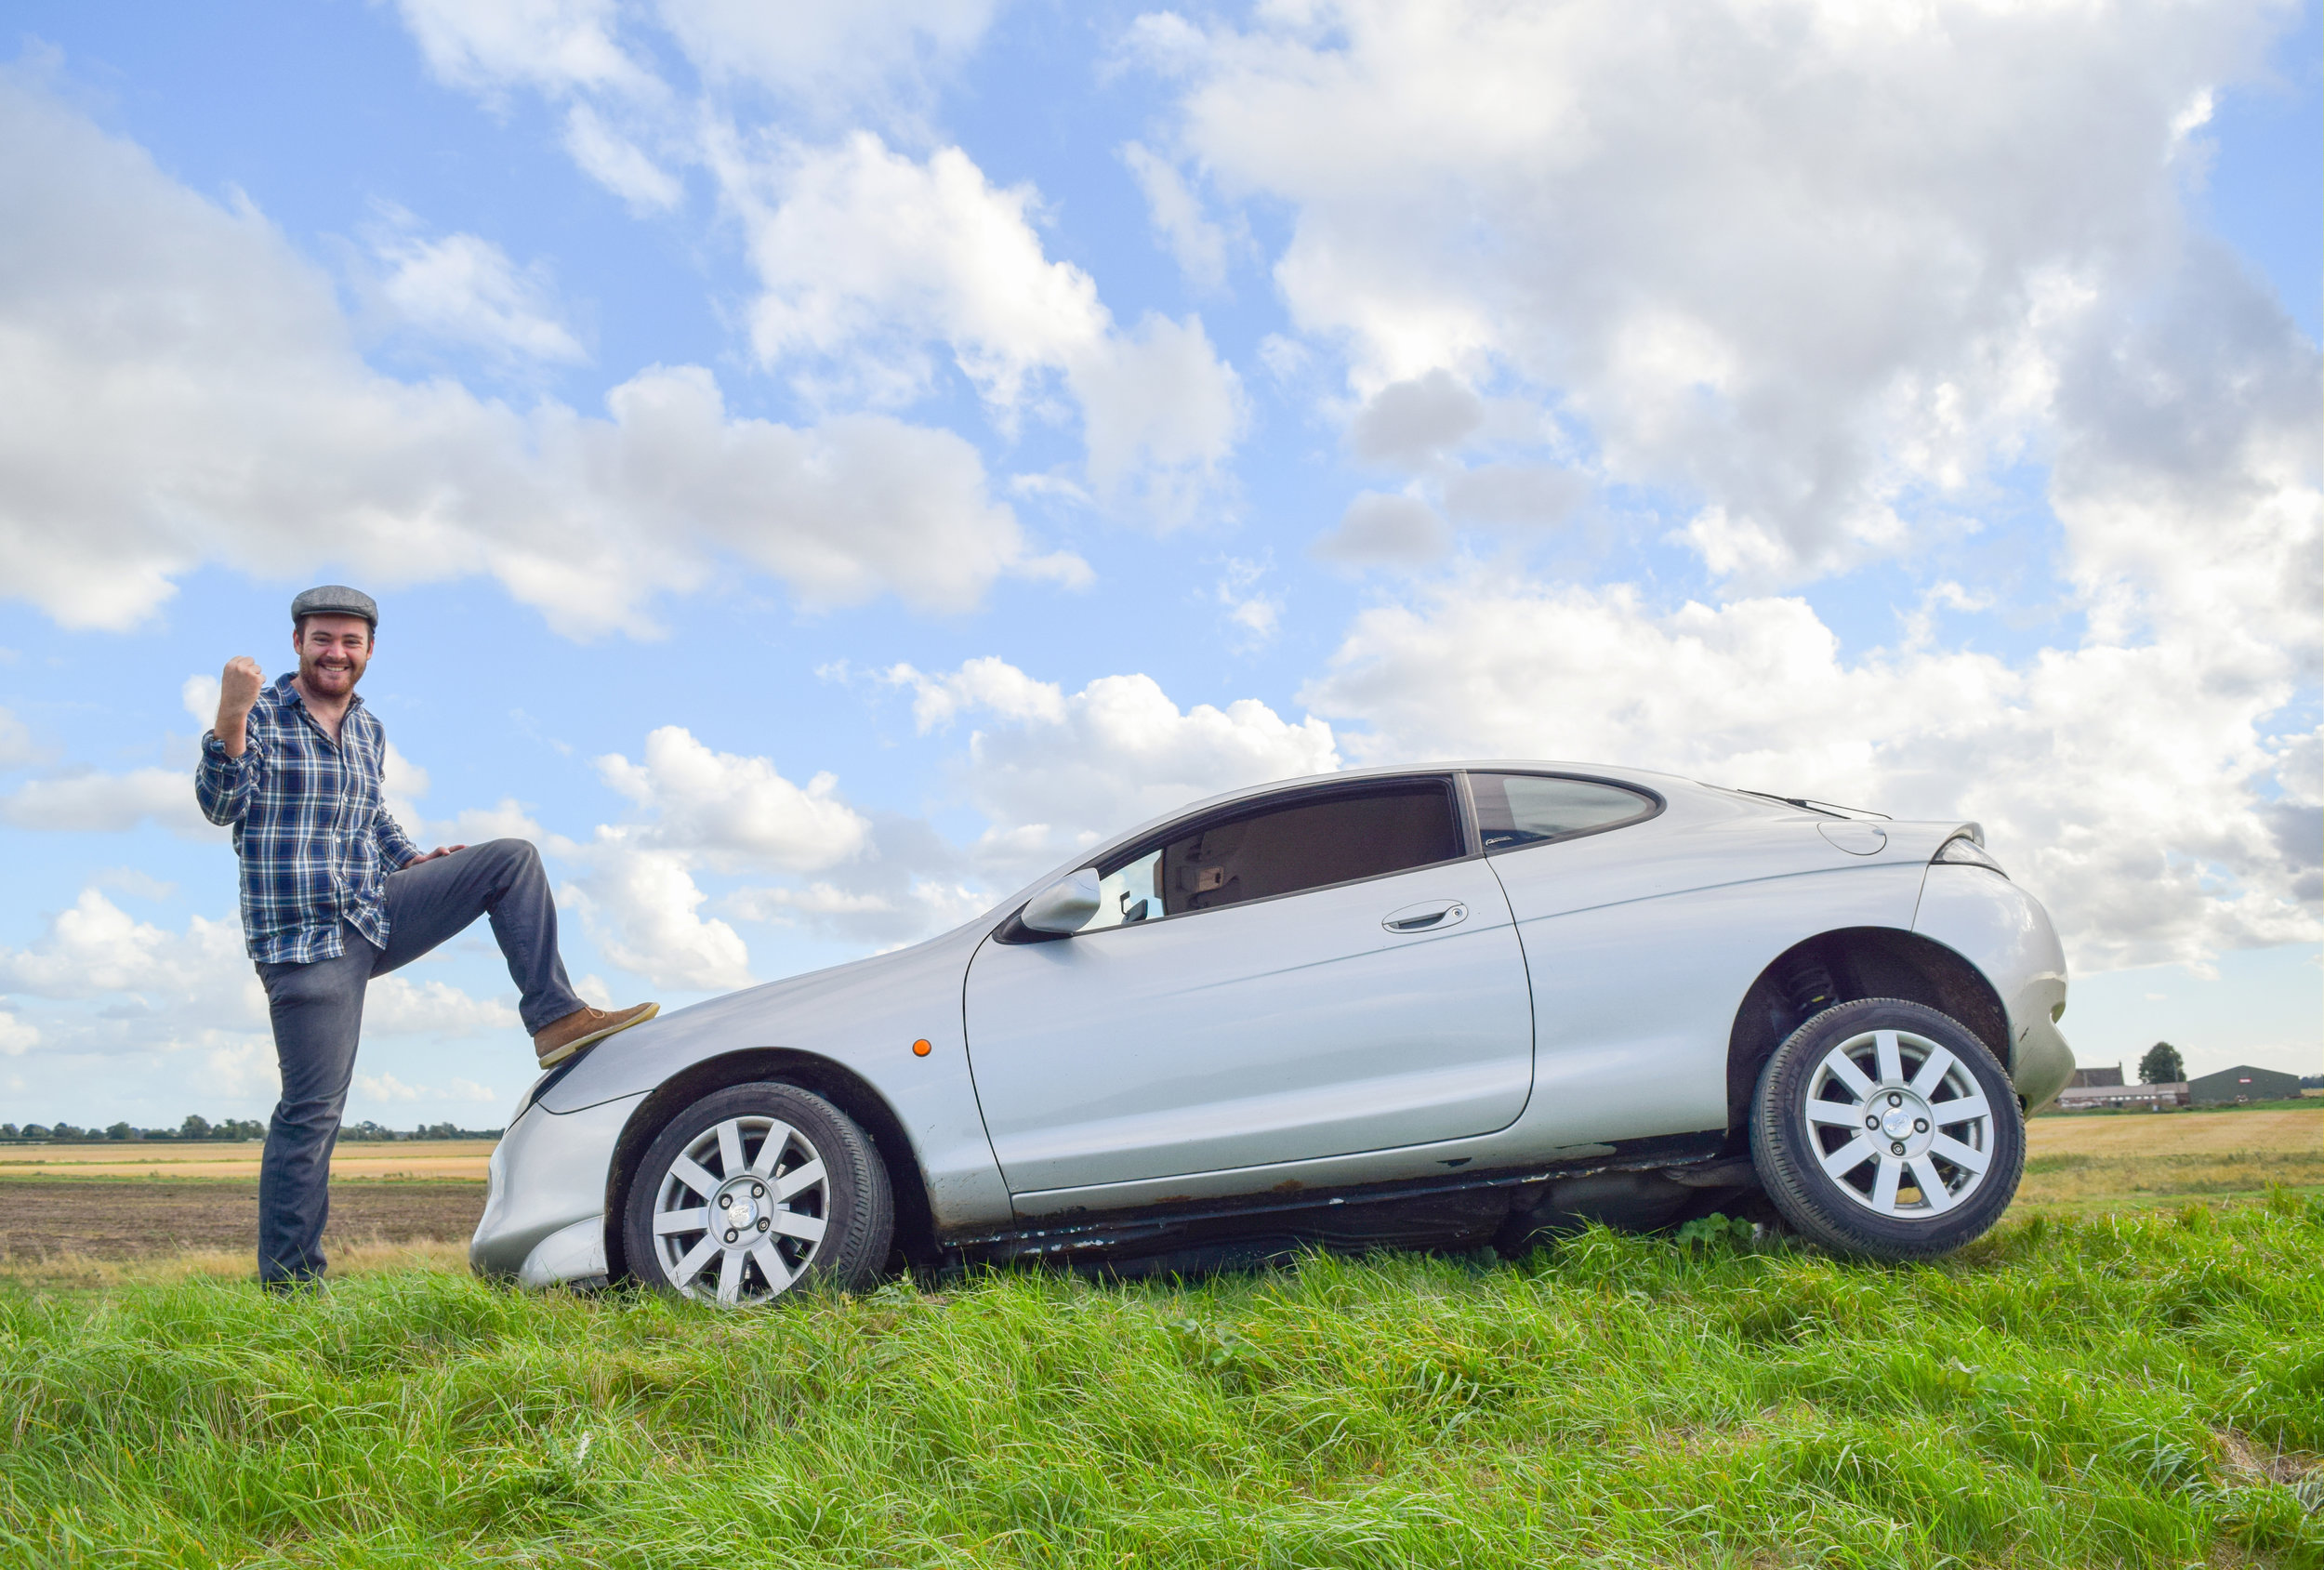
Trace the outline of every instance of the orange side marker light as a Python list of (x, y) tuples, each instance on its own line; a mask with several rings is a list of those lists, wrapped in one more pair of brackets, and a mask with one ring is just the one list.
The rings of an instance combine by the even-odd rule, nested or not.
[(914, 1040), (911, 1049), (915, 1056), (924, 1057), (930, 1055), (932, 1049), (931, 1044), (927, 1038)]

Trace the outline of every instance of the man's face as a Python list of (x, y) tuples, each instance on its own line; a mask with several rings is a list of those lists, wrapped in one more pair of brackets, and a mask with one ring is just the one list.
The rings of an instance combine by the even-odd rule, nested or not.
[(302, 628), (294, 631), (294, 647), (299, 657), (299, 679), (306, 692), (317, 697), (338, 698), (350, 694), (363, 674), (372, 652), (371, 627), (362, 617), (320, 614), (308, 617)]

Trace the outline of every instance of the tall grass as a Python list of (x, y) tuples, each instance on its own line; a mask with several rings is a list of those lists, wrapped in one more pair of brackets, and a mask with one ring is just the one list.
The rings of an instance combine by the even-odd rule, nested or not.
[(2267, 1207), (2110, 1220), (2016, 1222), (1943, 1264), (1895, 1268), (1839, 1261), (1792, 1247), (1587, 1234), (1522, 1263), (1391, 1257), (1181, 1285), (1114, 1285), (1021, 1272), (734, 1316), (632, 1295), (531, 1297), (427, 1271), (360, 1278), (317, 1300), (269, 1300), (246, 1286), (200, 1279), (94, 1295), (0, 1294), (0, 1561), (34, 1564), (1249, 1565), (2324, 1563), (2324, 1206), (2285, 1195)]

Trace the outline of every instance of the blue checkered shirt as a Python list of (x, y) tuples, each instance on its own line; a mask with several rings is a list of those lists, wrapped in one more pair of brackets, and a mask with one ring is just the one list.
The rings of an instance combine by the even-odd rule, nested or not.
[(356, 696), (344, 716), (337, 744), (309, 713), (287, 674), (262, 691), (246, 721), (246, 747), (239, 758), (229, 758), (214, 732), (205, 735), (195, 780), (196, 800), (210, 822), (231, 826), (240, 864), (241, 915), (249, 954), (257, 963), (307, 962), (337, 957), (343, 952), (342, 919), (384, 950), (390, 928), (383, 900), (386, 875), (411, 861), (419, 851), (382, 804), (385, 729)]

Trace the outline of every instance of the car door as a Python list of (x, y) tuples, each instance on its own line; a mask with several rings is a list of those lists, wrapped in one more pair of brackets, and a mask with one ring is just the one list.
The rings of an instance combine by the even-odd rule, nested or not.
[(1105, 864), (1100, 913), (1077, 933), (1054, 941), (985, 941), (966, 976), (965, 1018), (971, 1071), (997, 1154), (1012, 1193), (1027, 1194), (1349, 1154), (1492, 1132), (1515, 1120), (1532, 1080), (1532, 1012), (1522, 954), (1499, 882), (1467, 837), (1450, 779), (1425, 777), (1287, 793), (1208, 821), (1189, 820)]

